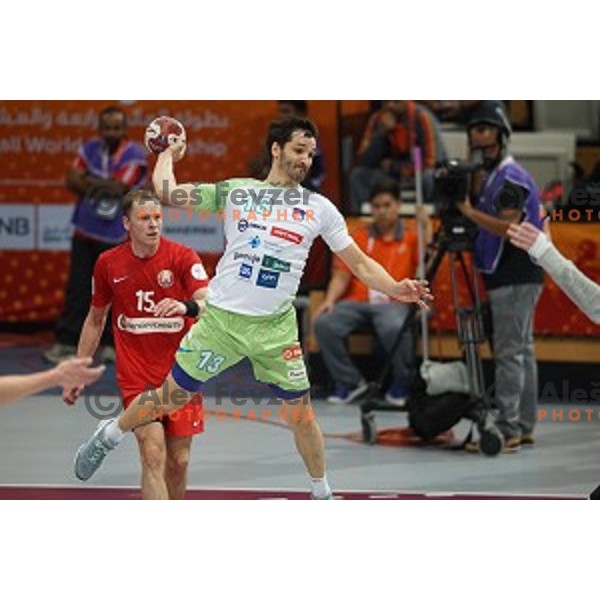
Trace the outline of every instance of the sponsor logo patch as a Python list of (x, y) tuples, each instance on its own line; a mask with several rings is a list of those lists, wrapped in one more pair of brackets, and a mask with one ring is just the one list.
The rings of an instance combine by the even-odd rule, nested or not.
[(275, 271), (269, 271), (265, 269), (260, 269), (258, 275), (256, 283), (257, 286), (274, 289), (278, 286), (278, 284), (280, 273)]
[(250, 279), (252, 275), (253, 269), (252, 265), (242, 264), (240, 266), (239, 273), (239, 277), (243, 278), (244, 279)]
[(297, 380), (302, 379), (306, 377), (306, 370), (304, 369), (296, 369), (294, 370), (288, 370), (288, 379), (291, 380)]
[(295, 244), (301, 244), (304, 238), (303, 236), (294, 232), (278, 227), (273, 226), (271, 229), (270, 234), (275, 237), (291, 242)]
[(303, 356), (301, 347), (299, 343), (295, 345), (284, 349), (282, 353), (284, 361), (297, 360)]
[(259, 236), (253, 236), (255, 237), (251, 238), (248, 244), (252, 249), (257, 249), (261, 244), (261, 240)]
[(290, 272), (291, 263), (282, 260), (268, 255), (263, 255), (262, 266), (278, 271), (283, 272)]
[(238, 231), (242, 233), (249, 229), (255, 229), (259, 230), (266, 231), (267, 227), (266, 225), (262, 225), (258, 223), (250, 222), (246, 219), (240, 219), (237, 225)]
[(297, 221), (304, 221), (306, 217), (306, 211), (302, 209), (298, 208), (294, 208), (292, 212), (292, 218)]
[(234, 255), (234, 260), (239, 260), (241, 259), (253, 264), (256, 263), (260, 262), (261, 257), (259, 255), (246, 253), (242, 252), (235, 252)]
[(121, 314), (117, 319), (117, 326), (121, 331), (125, 331), (134, 334), (169, 333), (178, 333), (184, 328), (184, 321), (182, 317), (164, 318), (131, 318)]

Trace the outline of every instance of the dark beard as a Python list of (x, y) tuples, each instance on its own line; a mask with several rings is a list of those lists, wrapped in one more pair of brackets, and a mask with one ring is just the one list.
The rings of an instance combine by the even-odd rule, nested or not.
[(307, 173), (301, 174), (294, 168), (292, 161), (286, 161), (282, 163), (283, 171), (294, 183), (299, 184), (303, 182), (306, 177)]

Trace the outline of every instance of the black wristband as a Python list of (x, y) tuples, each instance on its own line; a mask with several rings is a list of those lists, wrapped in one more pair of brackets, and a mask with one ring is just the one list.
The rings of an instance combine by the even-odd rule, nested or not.
[(185, 316), (192, 317), (197, 317), (199, 314), (199, 305), (193, 300), (183, 300), (182, 302), (186, 307), (186, 311)]

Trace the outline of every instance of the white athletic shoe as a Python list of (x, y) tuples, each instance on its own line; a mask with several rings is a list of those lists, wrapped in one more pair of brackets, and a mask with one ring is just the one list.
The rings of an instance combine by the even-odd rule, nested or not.
[(116, 418), (107, 420), (101, 421), (91, 438), (86, 442), (80, 446), (76, 454), (74, 465), (75, 474), (79, 480), (86, 481), (97, 471), (106, 456), (116, 446), (107, 441), (104, 435), (104, 431), (111, 422), (116, 421)]

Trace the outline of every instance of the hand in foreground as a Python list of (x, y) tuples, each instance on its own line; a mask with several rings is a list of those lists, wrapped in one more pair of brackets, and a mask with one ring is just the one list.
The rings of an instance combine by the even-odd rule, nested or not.
[(96, 367), (91, 367), (92, 359), (88, 357), (86, 358), (73, 358), (61, 363), (54, 368), (56, 375), (56, 384), (65, 387), (76, 387), (80, 385), (87, 385), (95, 381), (101, 376), (105, 369), (103, 365)]
[(428, 302), (433, 301), (433, 296), (431, 295), (428, 282), (424, 280), (404, 279), (395, 283), (391, 296), (405, 303), (415, 303), (417, 304), (426, 310), (429, 310)]
[(507, 233), (512, 244), (521, 249), (527, 251), (529, 251), (540, 235), (546, 235), (530, 223), (526, 222), (519, 224), (511, 224), (508, 229)]
[(63, 386), (63, 400), (69, 404), (73, 404), (85, 386), (95, 381), (101, 376), (105, 369), (104, 364), (97, 367), (91, 367), (92, 359), (89, 357), (85, 358), (73, 358), (63, 362), (56, 366), (52, 371), (56, 381), (56, 385)]
[(62, 396), (64, 402), (68, 405), (74, 405), (80, 396), (83, 391), (85, 387), (84, 385), (79, 385), (74, 387), (69, 388), (67, 387), (63, 387), (63, 391)]

